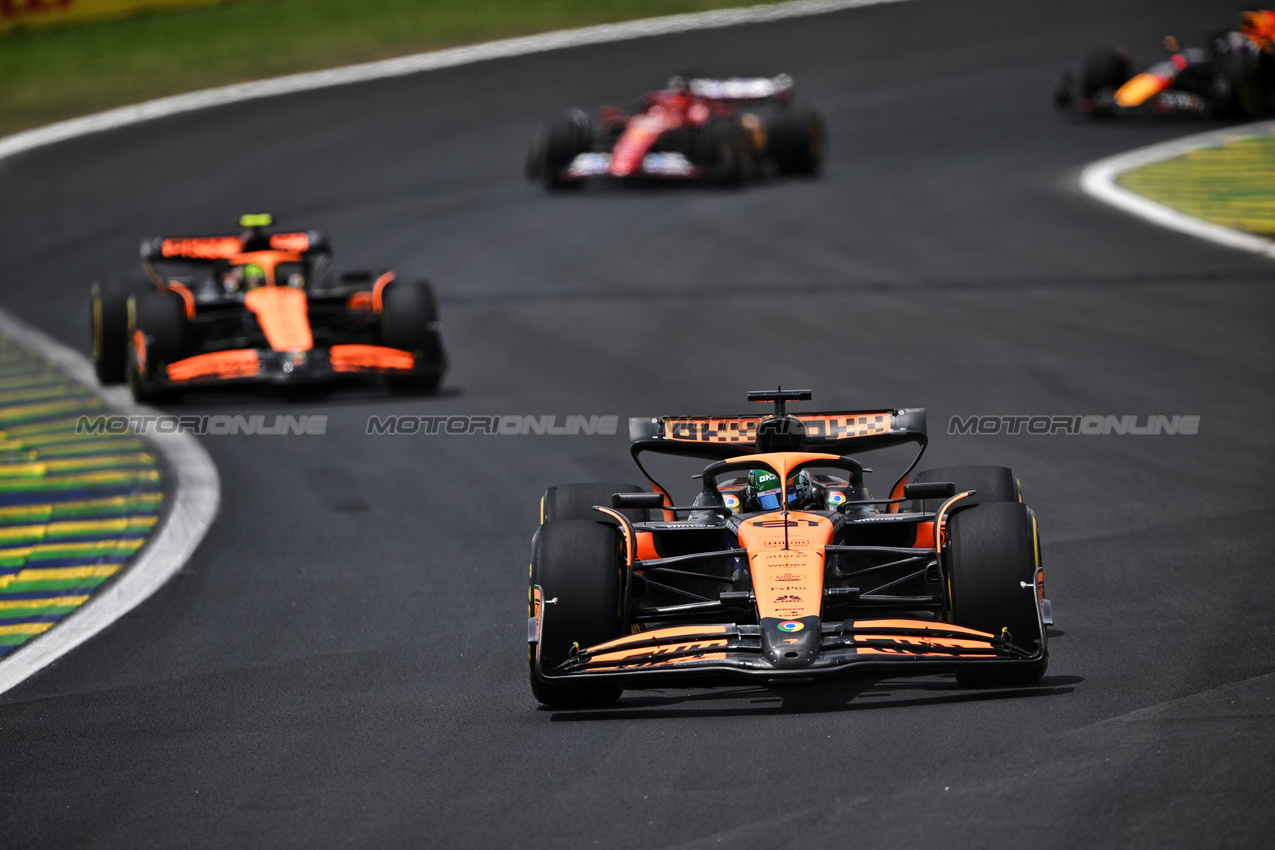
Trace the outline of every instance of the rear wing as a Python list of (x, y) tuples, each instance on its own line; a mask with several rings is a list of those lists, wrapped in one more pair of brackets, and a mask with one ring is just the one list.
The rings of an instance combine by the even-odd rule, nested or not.
[(793, 81), (789, 75), (781, 74), (774, 77), (746, 78), (741, 77), (721, 78), (692, 78), (688, 83), (691, 93), (698, 96), (723, 101), (757, 101), (779, 99), (785, 99), (791, 96)]
[[(754, 453), (758, 425), (768, 416), (752, 414), (733, 416), (698, 416), (630, 418), (631, 451), (651, 451), (716, 460)], [(928, 440), (924, 407), (905, 409), (787, 414), (803, 422), (806, 433), (808, 450), (836, 454), (910, 442), (924, 446)]]
[[(756, 440), (758, 425), (769, 416), (752, 414), (732, 416), (630, 417), (630, 451), (635, 463), (658, 492), (668, 493), (650, 476), (639, 457), (647, 452), (711, 460), (720, 460), (757, 453)], [(893, 499), (919, 460), (928, 443), (925, 407), (887, 410), (790, 413), (786, 415), (802, 421), (806, 434), (806, 451), (842, 455), (911, 443), (917, 446), (916, 456), (891, 489)]]
[(141, 242), (140, 255), (143, 263), (160, 262), (191, 262), (202, 263), (225, 259), (250, 251), (273, 250), (301, 253), (331, 253), (325, 235), (316, 231), (301, 232), (257, 233), (247, 230), (244, 234), (194, 237), (147, 237)]

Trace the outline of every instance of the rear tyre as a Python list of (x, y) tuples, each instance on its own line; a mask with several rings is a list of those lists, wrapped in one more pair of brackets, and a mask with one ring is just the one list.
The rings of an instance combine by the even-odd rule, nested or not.
[[(950, 591), (951, 618), (953, 623), (997, 635), (1007, 628), (1014, 644), (1030, 651), (1036, 649), (1040, 640), (1038, 605), (1035, 588), (1036, 544), (1033, 522), (1027, 508), (1020, 504), (997, 501), (954, 513), (948, 523), (945, 555)], [(961, 685), (976, 687), (1033, 684), (1045, 674), (1048, 662), (1046, 644), (1041, 661), (1029, 667), (1004, 668), (993, 665), (987, 667), (958, 669), (956, 676)]]
[(143, 279), (132, 279), (120, 280), (110, 279), (93, 283), (91, 289), (90, 322), (92, 337), (92, 357), (96, 374), (102, 385), (121, 384), (127, 380), (128, 354), (128, 300), (130, 296), (155, 290), (153, 284)]
[(781, 111), (767, 126), (767, 149), (780, 175), (789, 174), (814, 175), (821, 171), (826, 149), (826, 124), (821, 112), (812, 108), (789, 108)]
[[(141, 402), (161, 401), (173, 396), (174, 390), (157, 387), (159, 377), (167, 366), (187, 356), (188, 346), (188, 324), (183, 299), (175, 293), (152, 291), (132, 295), (127, 301), (129, 361), (128, 379), (134, 399)], [(135, 336), (139, 332), (144, 337), (144, 348), (138, 349)]]
[(1253, 120), (1261, 116), (1264, 99), (1258, 58), (1235, 52), (1224, 57), (1219, 64), (1214, 80), (1214, 91), (1210, 99), (1217, 114), (1229, 118)]
[[(1021, 491), (1011, 468), (991, 466), (966, 466), (926, 470), (918, 473), (912, 479), (915, 483), (938, 482), (954, 482), (958, 493), (974, 489), (977, 493), (963, 500), (957, 504), (968, 505), (990, 502), (1021, 502)], [(928, 499), (913, 502), (913, 511), (936, 512), (946, 499)]]
[[(599, 520), (603, 515), (591, 509), (595, 506), (611, 507), (612, 494), (646, 492), (634, 484), (586, 483), (554, 486), (546, 490), (541, 501), (542, 523), (570, 520)], [(648, 518), (647, 511), (643, 509), (626, 508), (619, 511), (632, 522), (645, 522)]]
[(1090, 98), (1103, 91), (1117, 89), (1125, 84), (1134, 74), (1127, 50), (1119, 45), (1110, 45), (1105, 47), (1093, 49), (1086, 57), (1081, 76), (1081, 92), (1083, 97)]
[[(623, 566), (619, 533), (611, 526), (587, 520), (560, 520), (543, 524), (534, 537), (530, 584), (540, 586), (542, 591), (541, 632), (539, 650), (542, 670), (548, 672), (566, 661), (575, 647), (586, 648), (619, 637), (621, 629), (620, 610)], [(615, 702), (624, 690), (618, 682), (575, 680), (547, 682), (536, 676), (536, 647), (532, 645), (529, 659), (531, 690), (541, 704), (562, 708), (605, 706)]]
[(435, 390), (442, 379), (447, 364), (437, 300), (431, 285), (424, 280), (411, 283), (396, 281), (386, 287), (383, 297), (380, 329), (382, 341), (386, 346), (413, 353), (420, 374), (388, 376), (390, 387), (396, 391), (413, 392), (429, 392)]
[(724, 186), (734, 186), (748, 184), (756, 175), (756, 164), (747, 130), (739, 118), (720, 117), (711, 120), (702, 131), (699, 142), (698, 158), (706, 169), (709, 182)]

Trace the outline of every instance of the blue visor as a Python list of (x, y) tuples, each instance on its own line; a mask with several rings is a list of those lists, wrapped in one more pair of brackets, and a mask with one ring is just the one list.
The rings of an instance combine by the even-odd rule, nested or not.
[(762, 510), (774, 510), (780, 508), (780, 490), (774, 490), (762, 494), (758, 494), (758, 501)]

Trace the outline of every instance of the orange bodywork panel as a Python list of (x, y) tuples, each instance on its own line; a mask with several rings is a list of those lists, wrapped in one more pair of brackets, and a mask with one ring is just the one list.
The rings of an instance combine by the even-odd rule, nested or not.
[(660, 557), (654, 546), (654, 534), (650, 532), (637, 531), (635, 548), (636, 550), (636, 559), (640, 561), (645, 560), (652, 560)]
[(1139, 106), (1168, 87), (1168, 81), (1160, 76), (1148, 73), (1140, 73), (1131, 79), (1117, 90), (1114, 97), (1115, 101), (1119, 106), (1128, 108)]
[(339, 372), (382, 371), (411, 371), (415, 365), (415, 358), (411, 353), (382, 346), (355, 344), (331, 346), (330, 358), (333, 369)]
[(169, 365), (167, 371), (169, 380), (175, 382), (183, 382), (209, 378), (226, 379), (231, 378), (254, 377), (259, 373), (259, 359), (256, 351), (248, 349), (213, 352), (194, 356)]
[(759, 617), (789, 620), (821, 615), (824, 572), (824, 547), (832, 541), (833, 525), (826, 517), (795, 511), (769, 514), (747, 520), (739, 526), (739, 540), (747, 550)]
[[(962, 653), (962, 657), (995, 657), (994, 636), (984, 632), (948, 623), (930, 623), (912, 620), (865, 620), (852, 623), (855, 629), (899, 629), (954, 632), (968, 636), (964, 638), (955, 638), (948, 636), (937, 636), (898, 634), (881, 634), (856, 638), (856, 654), (861, 655), (918, 655), (951, 656), (950, 649), (988, 649), (987, 653)], [(862, 639), (877, 642), (889, 642), (893, 645), (857, 645)], [(926, 651), (930, 649), (940, 650), (935, 652)]]
[(371, 291), (361, 291), (351, 294), (347, 300), (347, 308), (352, 311), (370, 311), (374, 309), (374, 300)]
[(145, 334), (140, 330), (134, 330), (132, 338), (132, 344), (135, 355), (136, 364), (138, 369), (142, 374), (146, 374), (147, 370), (147, 356)]
[(281, 263), (289, 262), (293, 263), (302, 261), (302, 255), (298, 253), (279, 250), (263, 250), (251, 252), (235, 254), (227, 258), (231, 266), (241, 266), (251, 264), (261, 266), (265, 274), (267, 283), (270, 287), (276, 285), (275, 272), (277, 266)]
[[(588, 648), (592, 655), (590, 665), (592, 670), (612, 670), (674, 665), (693, 661), (718, 660), (726, 657), (722, 650), (728, 646), (728, 628), (724, 626), (697, 626), (671, 627), (628, 635)], [(668, 641), (658, 646), (630, 646), (636, 643), (648, 644), (652, 641)], [(688, 653), (664, 658), (672, 653)], [(593, 667), (595, 663), (609, 666)]]
[(254, 314), (272, 349), (278, 351), (307, 351), (313, 348), (313, 340), (308, 320), (307, 301), (304, 291), (286, 287), (265, 286), (249, 291), (244, 298), (244, 307)]
[(375, 282), (371, 293), (372, 303), (372, 308), (379, 313), (383, 311), (383, 294), (385, 287), (396, 279), (396, 275), (392, 272), (387, 272), (379, 277)]
[(183, 299), (185, 314), (189, 321), (194, 321), (196, 314), (196, 307), (194, 297), (189, 288), (184, 284), (177, 281), (168, 281), (167, 288), (176, 293)]

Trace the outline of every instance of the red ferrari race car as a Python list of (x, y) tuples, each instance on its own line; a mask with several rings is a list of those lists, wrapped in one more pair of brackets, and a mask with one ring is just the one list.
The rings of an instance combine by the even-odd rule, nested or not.
[[(928, 470), (909, 477), (927, 444), (924, 409), (787, 414), (785, 402), (810, 399), (810, 390), (748, 393), (751, 401), (775, 403), (772, 415), (661, 417), (631, 419), (631, 454), (649, 484), (571, 484), (545, 492), (530, 565), (528, 640), (531, 690), (540, 703), (561, 707), (609, 705), (627, 688), (710, 685), (743, 680), (774, 687), (853, 673), (877, 677), (953, 672), (967, 686), (1026, 685), (1040, 680), (1048, 664), (1046, 625), (1051, 623), (1035, 515), (1023, 502), (1018, 480), (1007, 467), (975, 466)], [(648, 470), (651, 454), (704, 461), (692, 503), (679, 507)], [(906, 466), (883, 499), (868, 491), (861, 456), (871, 451)]]
[(826, 129), (822, 114), (816, 108), (794, 104), (792, 79), (785, 74), (770, 78), (672, 78), (665, 89), (644, 94), (637, 112), (628, 113), (615, 106), (602, 107), (594, 118), (578, 108), (542, 127), (533, 140), (527, 162), (528, 178), (541, 181), (550, 189), (576, 187), (593, 178), (626, 180), (701, 181), (719, 184), (742, 184), (764, 175), (818, 174), (825, 157)]
[(1057, 108), (1095, 115), (1176, 114), (1251, 119), (1275, 113), (1275, 11), (1258, 10), (1241, 13), (1238, 29), (1216, 31), (1208, 35), (1206, 48), (1184, 48), (1171, 36), (1164, 39), (1167, 57), (1136, 74), (1128, 51), (1119, 44), (1093, 50), (1086, 59), (1078, 81), (1071, 72), (1064, 72), (1055, 88), (1054, 101)]
[(157, 400), (209, 385), (264, 384), (291, 386), (383, 375), (393, 389), (433, 391), (448, 369), (436, 297), (429, 283), (401, 281), (389, 270), (344, 272), (338, 276), (327, 274), (332, 254), (326, 237), (320, 232), (270, 231), (270, 215), (245, 215), (239, 220), (243, 231), (233, 235), (145, 238), (141, 245), (142, 279), (94, 283), (91, 294), (92, 352), (98, 378), (104, 384), (128, 382), (137, 400)]

